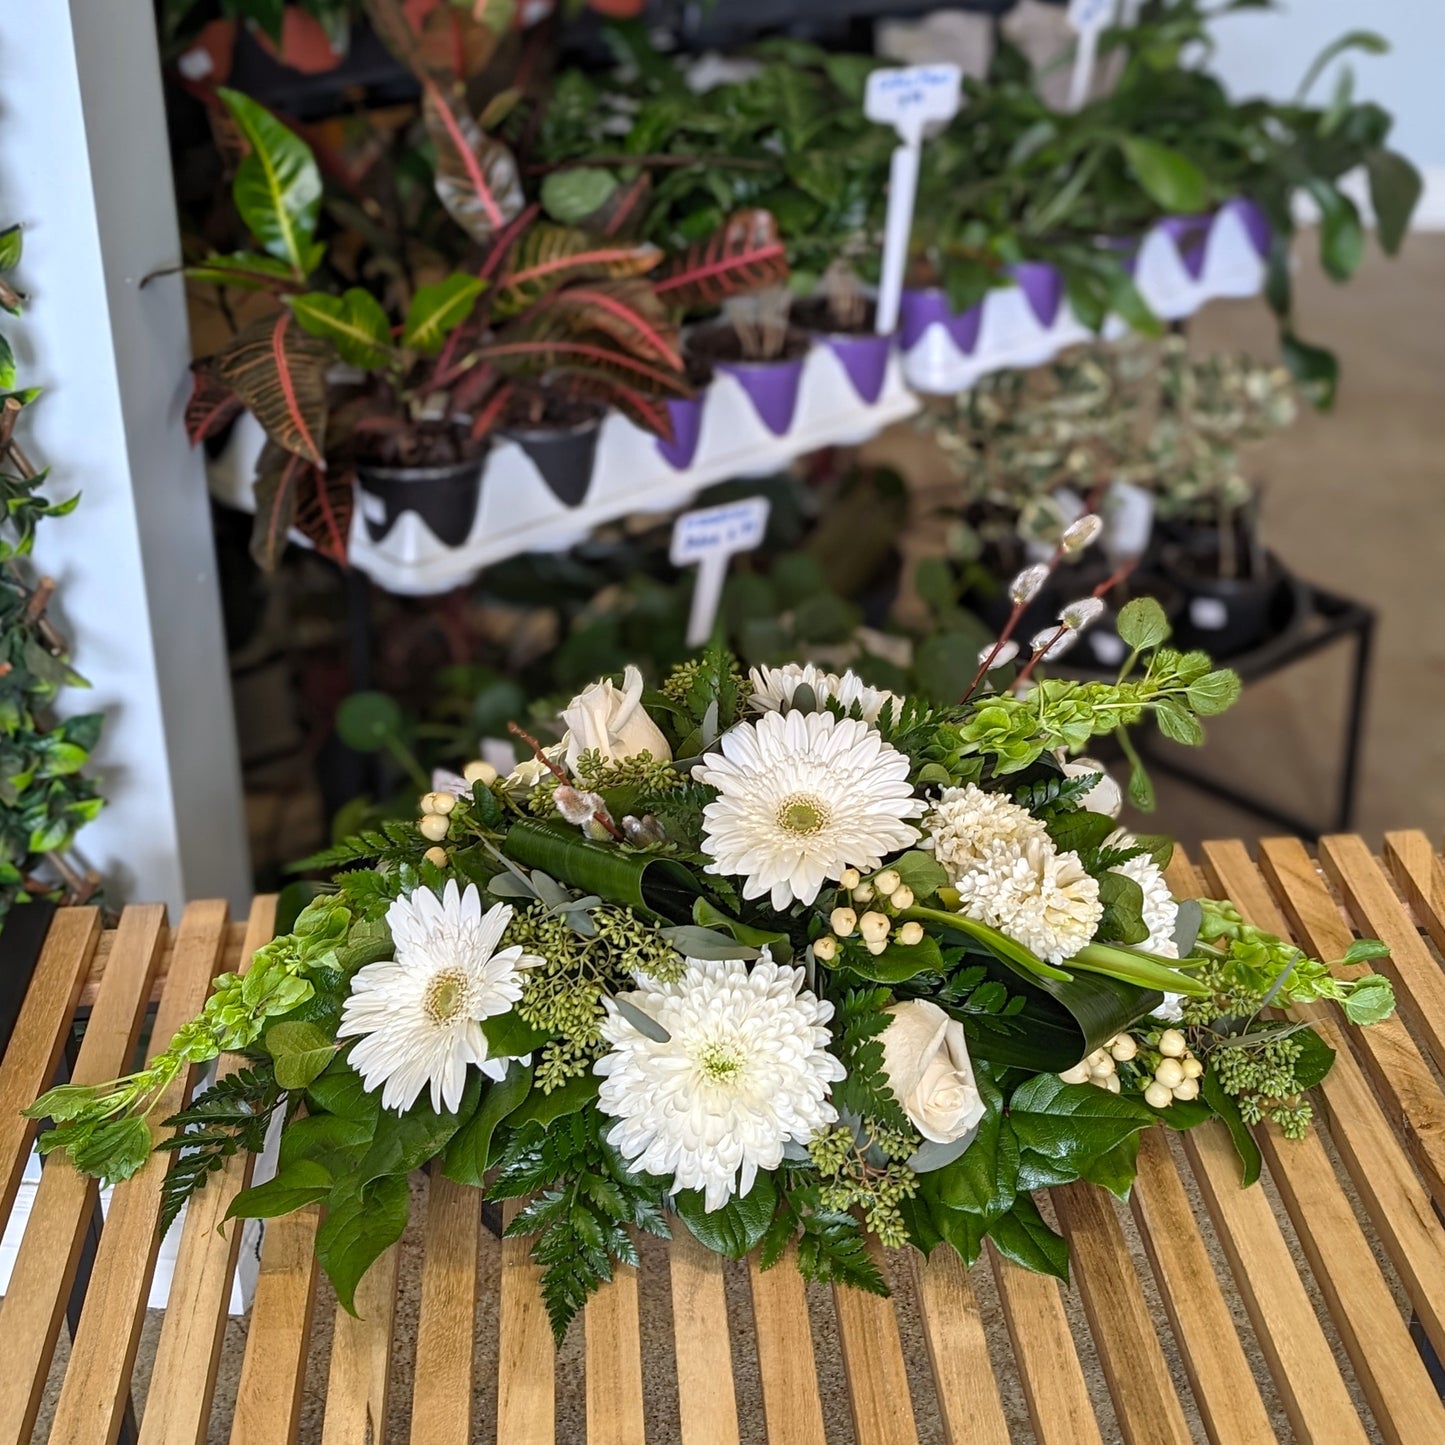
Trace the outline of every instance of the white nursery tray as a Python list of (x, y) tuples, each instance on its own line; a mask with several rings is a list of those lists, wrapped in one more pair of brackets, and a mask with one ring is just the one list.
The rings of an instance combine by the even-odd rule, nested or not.
[[(777, 474), (796, 457), (827, 446), (859, 443), (917, 410), (920, 402), (904, 383), (899, 355), (891, 354), (881, 391), (872, 405), (861, 400), (835, 354), (821, 342), (806, 355), (793, 422), (782, 436), (768, 431), (738, 380), (720, 373), (705, 392), (699, 441), (691, 464), (681, 471), (665, 461), (656, 439), (614, 411), (604, 421), (591, 485), (581, 504), (569, 508), (554, 495), (524, 452), (514, 442), (497, 442), (487, 458), (476, 517), (465, 543), (455, 548), (441, 543), (417, 513), (405, 511), (379, 543), (372, 540), (365, 522), (370, 497), (359, 489), (349, 546), (351, 563), (388, 591), (405, 595), (435, 595), (469, 583), (486, 566), (522, 552), (566, 549), (599, 525), (631, 513), (677, 510), (703, 488), (729, 478)], [(243, 412), (224, 450), (206, 465), (210, 489), (219, 502), (253, 512), (252, 482), (264, 435), (252, 415)]]

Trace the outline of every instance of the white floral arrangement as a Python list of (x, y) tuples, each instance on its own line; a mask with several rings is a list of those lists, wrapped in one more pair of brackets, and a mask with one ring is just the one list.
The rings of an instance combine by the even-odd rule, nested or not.
[[(1071, 756), (1100, 735), (1119, 738), (1151, 714), (1171, 738), (1200, 741), (1199, 718), (1230, 705), (1239, 683), (1200, 654), (1172, 651), (1158, 605), (1135, 601), (1119, 617), (1131, 662), (1116, 684), (1034, 678), (1035, 665), (1092, 614), (1076, 604), (1019, 666), (1009, 634), (987, 652), (967, 698), (938, 709), (808, 665), (742, 671), (716, 647), (648, 691), (636, 668), (588, 688), (563, 711), (561, 740), (547, 747), (515, 728), (532, 753), (505, 777), (482, 761), (436, 779), (417, 823), (388, 822), (311, 861), (337, 871), (242, 975), (222, 975), (204, 1009), (142, 1072), (106, 1085), (53, 1089), (30, 1112), (54, 1121), (41, 1143), (107, 1180), (129, 1176), (156, 1146), (150, 1112), (172, 1079), (226, 1049), (249, 1059), (168, 1122), (167, 1221), (230, 1153), (259, 1149), (271, 1118), (285, 1118), (277, 1176), (238, 1195), (230, 1216), (265, 1217), (321, 1202), (317, 1254), (349, 1309), (360, 1277), (407, 1225), (408, 1172), (429, 1163), (494, 1199), (526, 1199), (509, 1230), (531, 1235), (556, 1335), (619, 1262), (636, 1262), (633, 1232), (686, 1228), (712, 1250), (774, 1264), (790, 1247), (806, 1276), (887, 1292), (865, 1237), (976, 1259), (985, 1238), (1019, 1264), (1067, 1278), (1067, 1248), (1041, 1217), (1031, 1190), (1080, 1178), (1126, 1194), (1144, 1128), (1226, 1121), (1248, 1182), (1259, 1168), (1250, 1126), (1265, 1120), (1298, 1135), (1332, 1054), (1314, 1030), (1279, 1015), (1292, 1002), (1334, 998), (1355, 1023), (1386, 1017), (1394, 1003), (1387, 980), (1369, 972), (1352, 982), (1243, 921), (1227, 902), (1176, 902), (1163, 875), (1170, 845), (1120, 828), (1121, 793), (1098, 764)], [(1039, 579), (1027, 573), (1015, 586), (1019, 612)], [(1362, 942), (1350, 964), (1382, 951)]]

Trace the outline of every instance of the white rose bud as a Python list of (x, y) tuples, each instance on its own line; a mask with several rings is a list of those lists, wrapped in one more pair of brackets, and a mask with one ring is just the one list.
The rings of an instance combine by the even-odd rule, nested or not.
[(884, 1074), (905, 1113), (924, 1139), (950, 1144), (975, 1130), (987, 1112), (975, 1081), (962, 1025), (929, 1000), (915, 999), (894, 1005), (887, 1012), (893, 1017), (882, 1035)]
[(905, 946), (915, 946), (923, 941), (924, 929), (922, 924), (916, 921), (910, 921), (903, 924), (898, 931), (898, 941)]
[(1157, 1046), (1160, 1054), (1167, 1058), (1180, 1058), (1187, 1052), (1187, 1042), (1183, 1033), (1176, 1029), (1168, 1029), (1161, 1033)]
[(840, 888), (850, 891), (857, 888), (861, 880), (858, 870), (850, 867), (844, 870), (839, 880)]
[(1120, 788), (1101, 763), (1094, 759), (1085, 757), (1075, 760), (1061, 761), (1065, 777), (1071, 778), (1099, 774), (1101, 779), (1078, 800), (1084, 810), (1117, 819), (1122, 811), (1123, 795)]
[(845, 907), (834, 908), (830, 915), (829, 922), (834, 933), (840, 937), (850, 937), (857, 927), (857, 914), (853, 909)]
[(901, 877), (895, 870), (889, 869), (878, 874), (873, 882), (876, 893), (885, 896), (891, 896), (901, 885)]
[(833, 961), (837, 955), (838, 947), (837, 941), (832, 935), (826, 935), (816, 940), (812, 945), (815, 958), (819, 961), (826, 963)]
[(643, 678), (636, 666), (630, 665), (625, 669), (623, 687), (619, 689), (608, 679), (594, 683), (574, 698), (560, 716), (569, 730), (563, 740), (567, 767), (574, 770), (582, 753), (596, 750), (605, 761), (622, 761), (647, 751), (656, 761), (670, 761), (671, 751), (665, 737), (641, 705)]
[(1034, 599), (1048, 578), (1050, 569), (1044, 563), (1036, 563), (1020, 571), (1009, 585), (1008, 594), (1011, 601), (1016, 605), (1025, 605)]
[(439, 843), (446, 838), (449, 828), (448, 818), (435, 813), (428, 813), (421, 818), (418, 824), (418, 828), (422, 836), (430, 842)]
[(1164, 1058), (1155, 1070), (1155, 1079), (1158, 1083), (1171, 1090), (1176, 1088), (1185, 1080), (1182, 1066), (1178, 1060), (1173, 1058)]
[(498, 776), (497, 768), (483, 760), (476, 760), (466, 764), (462, 775), (466, 783), (473, 784), (480, 782), (487, 786), (495, 782)]
[(439, 868), (447, 867), (449, 856), (444, 848), (437, 846), (433, 846), (424, 853), (424, 860)]
[(1102, 518), (1096, 514), (1089, 513), (1080, 517), (1066, 528), (1060, 540), (1061, 547), (1067, 553), (1076, 553), (1085, 549), (1098, 537), (1104, 526)]
[(886, 942), (891, 929), (891, 923), (886, 914), (870, 911), (864, 913), (858, 923), (860, 933), (866, 943)]
[(1173, 1101), (1173, 1094), (1170, 1089), (1157, 1082), (1153, 1082), (1145, 1089), (1144, 1096), (1146, 1103), (1155, 1108), (1161, 1109), (1169, 1106)]

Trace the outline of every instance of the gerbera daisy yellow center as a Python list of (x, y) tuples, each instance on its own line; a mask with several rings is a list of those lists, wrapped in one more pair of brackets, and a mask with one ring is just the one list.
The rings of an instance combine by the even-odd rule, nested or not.
[(457, 969), (439, 972), (429, 983), (422, 1006), (429, 1020), (436, 1025), (450, 1024), (460, 1016), (469, 999), (470, 989), (469, 980), (463, 970)]
[(831, 810), (823, 800), (813, 795), (797, 793), (785, 797), (778, 806), (776, 815), (779, 826), (788, 832), (801, 836), (810, 836), (821, 832), (831, 820)]

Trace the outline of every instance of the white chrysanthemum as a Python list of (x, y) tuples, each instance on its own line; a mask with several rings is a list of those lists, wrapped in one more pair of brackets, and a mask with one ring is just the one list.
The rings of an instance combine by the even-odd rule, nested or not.
[(362, 967), (353, 978), (337, 1032), (338, 1038), (360, 1036), (349, 1057), (369, 1092), (383, 1085), (382, 1107), (406, 1110), (429, 1083), (433, 1109), (454, 1111), (460, 1103), (469, 1066), (475, 1064), (492, 1079), (504, 1076), (508, 1061), (490, 1058), (480, 1020), (507, 1012), (522, 995), (523, 971), (543, 961), (518, 947), (497, 948), (514, 910), (502, 903), (482, 914), (479, 890), (472, 884), (461, 894), (455, 880), (449, 880), (442, 897), (423, 887), (392, 903), (386, 914), (396, 957)]
[(721, 1209), (734, 1193), (747, 1195), (759, 1170), (778, 1168), (786, 1142), (807, 1143), (820, 1129), (837, 1122), (828, 1087), (846, 1077), (843, 1065), (827, 1051), (832, 1005), (803, 988), (803, 970), (775, 964), (765, 957), (750, 969), (742, 960), (689, 960), (685, 975), (668, 985), (639, 977), (640, 989), (622, 996), (659, 1025), (668, 1037), (662, 1043), (637, 1029), (609, 998), (601, 1031), (612, 1050), (594, 1066), (602, 1079), (599, 1108), (617, 1121), (606, 1136), (637, 1170), (672, 1178), (672, 1190), (702, 1189), (707, 1210)]
[(760, 711), (777, 712), (790, 705), (798, 688), (804, 684), (811, 687), (819, 707), (834, 699), (848, 713), (857, 702), (863, 722), (875, 723), (889, 704), (900, 705), (903, 700), (890, 691), (869, 686), (850, 670), (837, 674), (825, 672), (814, 664), (789, 663), (781, 667), (752, 667), (749, 677), (752, 688), (751, 704)]
[(770, 895), (773, 908), (781, 910), (796, 900), (812, 904), (826, 879), (838, 880), (847, 867), (872, 872), (887, 854), (915, 843), (918, 830), (906, 820), (920, 816), (925, 805), (913, 798), (907, 757), (883, 741), (877, 730), (858, 720), (837, 718), (833, 713), (766, 713), (754, 723), (739, 723), (722, 736), (720, 749), (694, 770), (694, 778), (718, 789), (720, 796), (705, 807), (703, 851), (712, 859), (707, 872), (745, 876), (744, 898)]
[(1103, 913), (1097, 881), (1084, 870), (1076, 852), (1057, 852), (1047, 837), (993, 841), (975, 867), (955, 880), (960, 897), (960, 913), (997, 929), (1050, 963), (1061, 964), (1092, 940)]
[[(1163, 958), (1178, 959), (1178, 950), (1175, 935), (1179, 905), (1171, 893), (1162, 871), (1154, 860), (1146, 854), (1127, 861), (1113, 870), (1131, 879), (1140, 886), (1143, 894), (1142, 918), (1149, 931), (1149, 937), (1138, 947)], [(1175, 1022), (1182, 1017), (1183, 994), (1165, 993), (1163, 1004), (1155, 1011), (1156, 1015)], [(1129, 846), (1135, 841), (1127, 832), (1119, 831), (1107, 841), (1114, 846)]]
[(955, 881), (979, 868), (995, 843), (1006, 844), (1017, 853), (1029, 839), (1047, 840), (1045, 826), (1028, 811), (1000, 793), (986, 791), (970, 784), (945, 789), (924, 820), (925, 839), (921, 846), (934, 852), (937, 861)]

